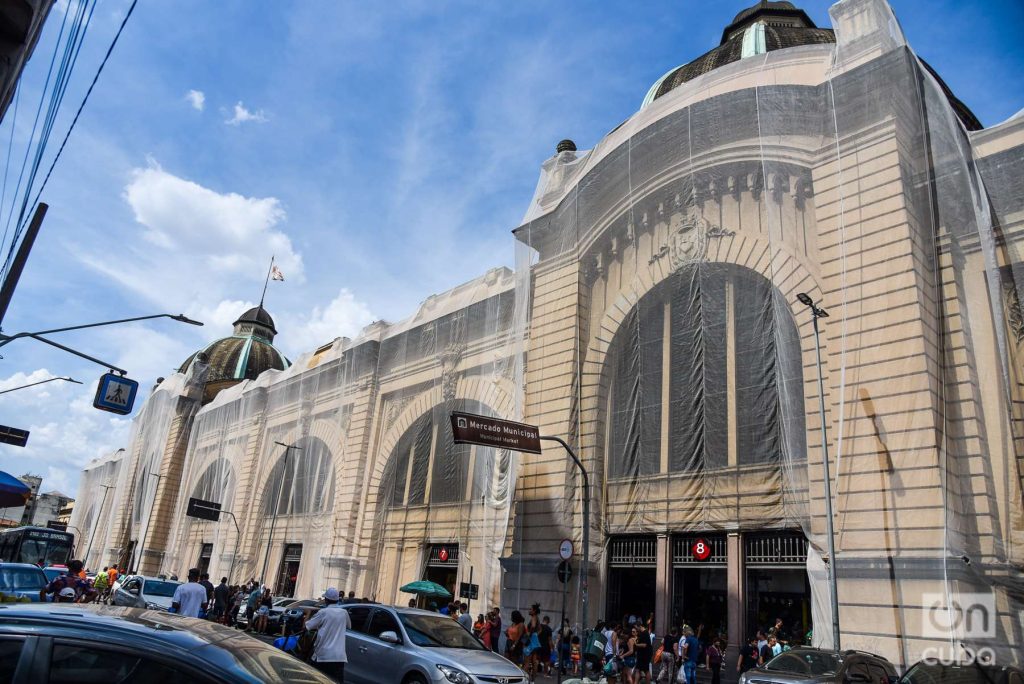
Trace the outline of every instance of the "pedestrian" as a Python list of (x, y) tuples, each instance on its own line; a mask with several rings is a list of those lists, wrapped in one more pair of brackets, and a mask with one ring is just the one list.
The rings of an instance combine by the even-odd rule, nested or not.
[(485, 614), (480, 630), (479, 637), (482, 643), (487, 650), (491, 651), (495, 650), (492, 643), (492, 628), (493, 610)]
[(633, 682), (639, 683), (642, 680), (648, 684), (651, 682), (651, 672), (652, 658), (653, 654), (651, 636), (647, 629), (646, 624), (642, 621), (638, 621), (635, 625), (635, 638), (634, 649), (636, 653), (636, 675)]
[(499, 608), (495, 607), (492, 612), (492, 616), (490, 621), (491, 625), (491, 649), (493, 653), (498, 653), (500, 645), (500, 638), (502, 631), (502, 622)]
[(118, 578), (119, 573), (118, 566), (115, 562), (108, 571), (108, 583), (112, 590), (114, 585)]
[(458, 617), (458, 623), (471, 633), (473, 632), (473, 620), (467, 604), (464, 602), (460, 604), (460, 611)]
[(246, 632), (252, 632), (255, 625), (255, 614), (258, 607), (263, 592), (252, 586), (246, 600), (246, 617), (247, 623)]
[(346, 644), (346, 633), (351, 627), (349, 613), (339, 603), (340, 596), (337, 588), (329, 587), (322, 596), (327, 606), (305, 620), (306, 629), (317, 630), (312, 659), (313, 665), (336, 682), (344, 682), (344, 668), (347, 661)]
[(98, 573), (93, 583), (93, 587), (97, 593), (96, 601), (103, 601), (107, 598), (107, 594), (109, 589), (109, 583), (108, 568), (104, 567), (102, 572)]
[(411, 608), (415, 608), (417, 607), (415, 598), (411, 598), (408, 603), (408, 607)]
[(568, 669), (571, 665), (571, 640), (573, 635), (569, 620), (566, 617), (563, 621), (555, 637), (557, 654), (558, 654), (558, 664), (561, 674), (565, 675)]
[(712, 678), (711, 684), (720, 684), (720, 675), (723, 659), (723, 647), (720, 641), (715, 638), (706, 650), (706, 667), (711, 672)]
[(551, 675), (551, 658), (553, 650), (553, 631), (550, 625), (550, 618), (545, 615), (542, 620), (540, 629), (538, 634), (540, 645), (538, 660), (543, 674)]
[(80, 578), (78, 574), (82, 567), (82, 562), (76, 559), (68, 562), (69, 573), (60, 575), (46, 585), (39, 593), (40, 601), (47, 601), (46, 596), (51, 593), (54, 597), (54, 601), (58, 601), (63, 590), (71, 588), (75, 595), (73, 601), (85, 603), (95, 600), (97, 593), (88, 581)]
[(784, 623), (782, 617), (777, 617), (773, 626), (768, 631), (768, 636), (775, 636), (777, 640), (780, 644), (787, 641), (784, 629)]
[(767, 644), (767, 638), (763, 630), (757, 630), (757, 647), (760, 655), (761, 652)]
[(232, 591), (231, 608), (230, 606), (228, 626), (237, 626), (237, 618), (244, 600), (244, 594), (241, 586), (233, 586)]
[(269, 616), (269, 612), (272, 605), (272, 595), (269, 587), (264, 587), (261, 595), (256, 613), (256, 629), (257, 633), (262, 634), (266, 633)]
[(222, 577), (220, 584), (213, 589), (214, 601), (214, 608), (213, 613), (215, 621), (225, 624), (228, 611), (229, 602), (231, 595), (231, 591), (227, 584), (227, 577)]
[(539, 632), (540, 630), (540, 605), (536, 603), (530, 606), (529, 615), (529, 620), (527, 621), (525, 643), (523, 647), (526, 665), (526, 669), (531, 681), (536, 677), (539, 662), (541, 645)]
[(678, 626), (672, 626), (662, 642), (662, 656), (659, 665), (656, 681), (660, 683), (673, 682), (676, 669), (676, 656), (678, 643), (680, 639), (679, 630)]
[(759, 660), (759, 652), (757, 646), (757, 636), (751, 636), (748, 640), (747, 645), (741, 647), (736, 667), (737, 673), (744, 673), (758, 666)]
[(517, 610), (513, 610), (511, 616), (512, 623), (507, 629), (505, 633), (506, 639), (506, 657), (515, 664), (521, 666), (523, 665), (523, 642), (526, 631), (525, 621), (521, 613)]
[(172, 600), (172, 611), (187, 617), (198, 617), (206, 599), (206, 589), (200, 583), (200, 572), (198, 568), (191, 568), (188, 573), (188, 582), (180, 585), (176, 588)]
[(479, 613), (472, 626), (472, 632), (477, 639), (481, 639), (483, 629), (485, 621), (484, 615)]
[(200, 584), (203, 586), (207, 593), (207, 598), (204, 607), (204, 611), (208, 613), (212, 611), (212, 607), (214, 596), (214, 585), (210, 582), (208, 573), (202, 573), (200, 577)]
[(688, 625), (683, 628), (683, 637), (680, 643), (680, 653), (683, 671), (685, 676), (686, 684), (696, 684), (696, 672), (700, 648), (699, 642), (692, 629)]

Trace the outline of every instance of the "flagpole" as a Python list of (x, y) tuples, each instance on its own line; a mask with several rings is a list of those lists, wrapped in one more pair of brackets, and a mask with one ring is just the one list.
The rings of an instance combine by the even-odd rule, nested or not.
[(275, 256), (272, 257), (266, 278), (259, 306), (261, 309), (263, 306), (266, 292), (269, 282), (273, 268)]

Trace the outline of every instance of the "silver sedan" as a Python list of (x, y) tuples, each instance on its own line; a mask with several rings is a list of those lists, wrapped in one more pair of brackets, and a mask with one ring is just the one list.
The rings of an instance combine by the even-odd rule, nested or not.
[(171, 607), (172, 599), (175, 591), (182, 583), (161, 578), (132, 575), (122, 579), (112, 592), (111, 601), (113, 605), (166, 611)]

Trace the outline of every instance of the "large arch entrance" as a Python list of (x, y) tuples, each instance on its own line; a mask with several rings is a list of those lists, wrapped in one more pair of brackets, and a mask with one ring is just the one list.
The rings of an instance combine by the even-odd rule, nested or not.
[[(798, 478), (789, 475), (807, 461), (801, 341), (789, 306), (769, 280), (752, 270), (731, 263), (699, 262), (680, 268), (650, 289), (627, 313), (609, 345), (602, 374), (604, 385), (602, 407), (604, 434), (599, 438), (607, 490), (604, 524), (611, 537), (607, 562), (607, 606), (615, 615), (644, 615), (655, 607), (669, 617), (663, 625), (684, 620), (724, 632), (728, 621), (730, 602), (742, 602), (745, 590), (741, 568), (745, 557), (742, 535), (768, 530), (769, 537), (801, 513), (788, 504), (804, 494), (794, 492)], [(753, 593), (781, 584), (799, 594), (806, 584), (759, 575)], [(649, 575), (649, 582), (619, 581), (627, 573)], [(707, 555), (692, 552), (696, 542), (709, 549)], [(759, 574), (783, 572), (772, 567), (758, 567)], [(634, 545), (644, 553), (627, 553)]]

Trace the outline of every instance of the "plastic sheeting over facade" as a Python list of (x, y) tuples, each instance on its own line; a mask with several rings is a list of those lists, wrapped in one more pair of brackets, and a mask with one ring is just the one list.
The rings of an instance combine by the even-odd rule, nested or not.
[[(753, 56), (708, 72), (658, 98), (586, 153), (563, 151), (544, 164), (540, 185), (516, 237), (530, 249), (519, 256), (533, 277), (519, 280), (532, 297), (525, 390), (526, 420), (573, 439), (598, 477), (593, 538), (602, 539), (591, 588), (612, 583), (616, 536), (650, 541), (661, 594), (671, 596), (671, 565), (681, 560), (660, 546), (671, 534), (721, 534), (742, 540), (727, 551), (752, 558), (742, 539), (771, 531), (798, 529), (808, 540), (815, 645), (831, 644), (831, 613), (820, 559), (827, 556), (817, 370), (810, 312), (796, 297), (805, 292), (827, 310), (822, 339), (827, 431), (832, 461), (842, 646), (880, 651), (905, 668), (923, 655), (958, 657), (980, 651), (1002, 663), (1019, 662), (1024, 635), (1024, 576), (1021, 571), (1022, 509), (1018, 393), (1020, 322), (1015, 228), (1020, 226), (1022, 142), (1019, 130), (967, 134), (944, 87), (911, 52), (889, 7), (880, 0), (843, 0), (831, 9), (837, 44), (796, 47)], [(547, 509), (579, 545), (579, 483), (568, 467), (557, 477), (569, 483), (567, 498), (539, 491), (552, 477), (523, 475), (517, 511), (528, 526), (516, 543), (539, 559), (553, 533), (530, 523), (530, 507)], [(743, 615), (744, 592), (753, 593), (741, 561), (729, 558), (730, 642), (741, 641), (758, 626)], [(545, 584), (544, 570), (520, 577), (523, 594), (538, 594)]]
[[(300, 357), (292, 366), (228, 388), (203, 406), (199, 379), (176, 375), (148, 400), (119, 473), (111, 528), (96, 566), (148, 539), (139, 561), (148, 571), (181, 574), (194, 565), (239, 582), (255, 577), (284, 595), (317, 596), (327, 585), (385, 602), (406, 603), (401, 585), (428, 578), (457, 592), (463, 583), (479, 586), (474, 614), (499, 605), (505, 616), (538, 600), (544, 613), (557, 614), (563, 594), (555, 575), (561, 539), (574, 541), (576, 569), (582, 550), (581, 482), (561, 448), (535, 456), (453, 444), (449, 416), (456, 409), (520, 420), (571, 443), (591, 473), (591, 571), (567, 585), (568, 617), (577, 623), (587, 589), (591, 620), (654, 610), (659, 631), (682, 621), (715, 625), (736, 645), (784, 610), (796, 640), (831, 644), (827, 577), (837, 572), (843, 646), (882, 652), (902, 669), (926, 654), (952, 658), (983, 649), (1000, 663), (1019, 662), (1024, 641), (1022, 384), (1019, 229), (1023, 222), (1024, 119), (968, 134), (957, 117), (958, 104), (909, 49), (889, 8), (882, 0), (843, 0), (830, 9), (837, 41), (776, 50), (720, 66), (655, 98), (588, 152), (563, 149), (545, 164), (516, 241), (516, 274), (501, 268), (424, 302), (414, 316), (395, 325), (380, 323)], [(838, 554), (828, 559), (815, 335), (801, 292), (825, 307), (820, 353)], [(225, 512), (217, 523), (186, 516), (190, 497), (217, 503)], [(709, 557), (695, 558), (690, 549), (698, 540), (712, 547)]]

